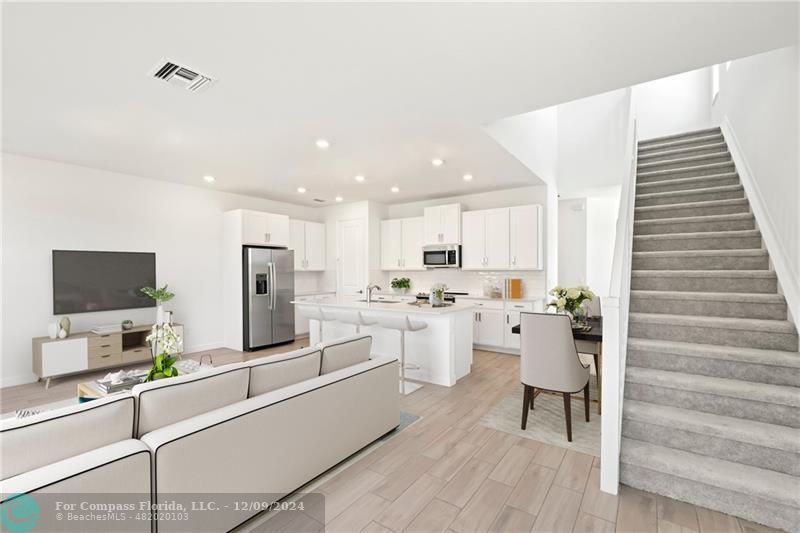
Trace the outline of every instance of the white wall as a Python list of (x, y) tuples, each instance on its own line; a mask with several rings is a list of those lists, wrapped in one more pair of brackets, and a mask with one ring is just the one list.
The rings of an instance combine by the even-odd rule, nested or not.
[(633, 96), (636, 106), (638, 139), (646, 139), (711, 127), (711, 77), (709, 68), (700, 69), (633, 86)]
[(587, 221), (586, 244), (586, 283), (598, 296), (607, 296), (609, 292), (616, 234), (616, 225), (621, 191), (621, 187), (610, 187), (602, 194), (598, 193), (586, 199), (586, 217)]
[[(31, 368), (31, 337), (46, 335), (48, 322), (52, 320), (52, 291), (51, 250), (56, 249), (143, 251), (156, 252), (158, 284), (168, 283), (177, 295), (166, 307), (174, 311), (177, 322), (185, 324), (186, 350), (190, 352), (221, 346), (223, 340), (221, 274), (222, 212), (236, 208), (248, 208), (284, 214), (307, 220), (319, 220), (323, 214), (319, 209), (219, 192), (206, 187), (194, 187), (54, 162), (3, 154), (2, 232), (3, 248), (2, 282), (3, 286), (2, 313), (3, 330), (0, 377), (3, 386), (34, 380)], [(142, 309), (70, 315), (74, 331), (85, 331), (98, 324), (118, 323), (125, 318), (138, 323), (153, 322), (155, 309)], [(309, 287), (312, 282), (303, 277), (301, 284)]]
[(559, 200), (559, 221), (558, 274), (558, 285), (569, 287), (586, 284), (587, 233), (586, 198)]
[[(720, 91), (713, 108), (714, 123), (726, 121), (734, 133), (764, 208), (764, 216), (758, 220), (762, 232), (773, 232), (778, 248), (773, 247), (769, 251), (774, 260), (778, 254), (785, 258), (789, 272), (780, 281), (785, 286), (800, 279), (800, 171), (798, 160), (800, 137), (798, 133), (799, 66), (798, 47), (795, 46), (732, 61), (728, 70), (723, 64), (720, 70)], [(795, 319), (800, 318), (800, 304), (796, 302), (791, 310)], [(760, 200), (750, 197), (751, 204)]]

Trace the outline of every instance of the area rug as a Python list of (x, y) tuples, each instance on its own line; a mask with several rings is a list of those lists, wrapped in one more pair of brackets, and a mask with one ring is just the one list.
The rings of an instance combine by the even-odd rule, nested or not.
[[(590, 405), (590, 422), (585, 422), (583, 395), (573, 395), (571, 404), (573, 441), (567, 441), (563, 399), (561, 395), (542, 392), (535, 398), (535, 410), (528, 410), (527, 430), (523, 431), (521, 427), (523, 388), (520, 383), (516, 390), (497, 403), (480, 421), (481, 425), (525, 438), (599, 457), (600, 453), (600, 417), (597, 413), (597, 405), (594, 401)], [(596, 397), (594, 377), (590, 381), (590, 398)]]

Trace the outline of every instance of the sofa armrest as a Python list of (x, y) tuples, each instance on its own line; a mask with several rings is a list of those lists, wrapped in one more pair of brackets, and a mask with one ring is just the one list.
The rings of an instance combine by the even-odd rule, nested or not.
[(68, 493), (72, 492), (89, 493), (137, 493), (149, 497), (150, 489), (151, 452), (142, 442), (134, 439), (128, 439), (92, 450), (0, 481), (0, 495), (3, 501), (12, 494), (43, 492)]

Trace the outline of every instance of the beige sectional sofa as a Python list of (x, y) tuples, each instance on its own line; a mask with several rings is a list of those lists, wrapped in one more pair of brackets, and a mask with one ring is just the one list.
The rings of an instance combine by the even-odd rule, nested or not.
[[(370, 357), (371, 337), (360, 334), (315, 347), (222, 367), (210, 371), (136, 386), (128, 393), (20, 420), (4, 421), (0, 427), (0, 491), (4, 501), (15, 493), (105, 493), (116, 492), (141, 494), (157, 504), (189, 498), (188, 494), (233, 494), (276, 498), (289, 494), (399, 425), (398, 361), (390, 357)], [(157, 531), (227, 531), (260, 512), (256, 509), (233, 513), (194, 513), (181, 522), (157, 521), (151, 525)]]

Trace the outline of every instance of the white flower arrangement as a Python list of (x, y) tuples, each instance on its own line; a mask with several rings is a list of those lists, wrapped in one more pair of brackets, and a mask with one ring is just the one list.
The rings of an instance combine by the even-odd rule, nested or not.
[(581, 286), (570, 288), (566, 288), (557, 286), (549, 291), (550, 296), (556, 297), (552, 301), (548, 303), (548, 307), (553, 307), (558, 312), (565, 312), (576, 318), (583, 314), (583, 309), (582, 304), (586, 301), (591, 301), (595, 298), (595, 294), (586, 286)]

